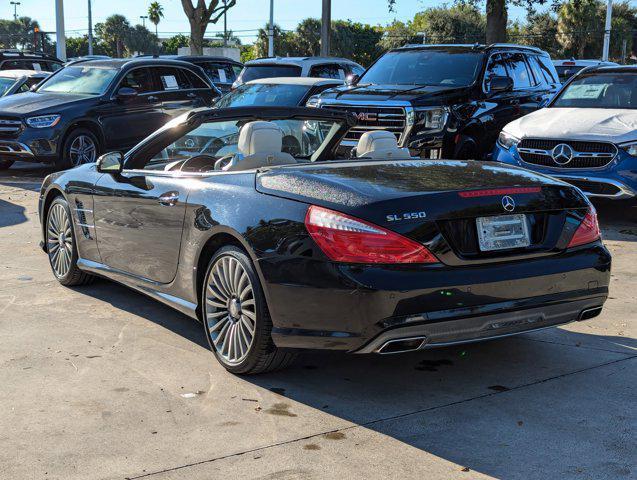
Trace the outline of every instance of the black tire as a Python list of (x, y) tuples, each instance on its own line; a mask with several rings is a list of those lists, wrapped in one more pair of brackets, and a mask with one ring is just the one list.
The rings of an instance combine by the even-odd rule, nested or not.
[[(90, 130), (83, 128), (75, 128), (67, 136), (64, 142), (61, 153), (55, 163), (56, 168), (67, 169), (75, 167), (85, 163), (91, 163), (95, 161), (99, 155), (100, 151), (100, 147), (98, 139)], [(77, 155), (71, 151), (75, 143), (79, 141), (82, 137), (93, 143), (94, 150), (90, 157), (77, 159)]]
[[(209, 263), (201, 293), (201, 306), (204, 331), (211, 351), (224, 368), (233, 374), (256, 374), (285, 368), (296, 358), (296, 352), (277, 348), (274, 344), (271, 335), (272, 323), (260, 283), (251, 261), (243, 251), (234, 246), (225, 246), (216, 252)], [(253, 326), (253, 334), (243, 357), (234, 362), (228, 359), (222, 352), (232, 333), (227, 332), (223, 340), (218, 336), (225, 330), (231, 331), (233, 327), (242, 332), (245, 310), (249, 307), (238, 307), (238, 319), (233, 319), (230, 307), (224, 308), (210, 305), (211, 301), (217, 300), (221, 302), (220, 294), (225, 295), (230, 303), (234, 294), (229, 295), (225, 292), (215, 292), (214, 284), (209, 288), (212, 278), (210, 273), (214, 271), (214, 280), (219, 282), (222, 290), (227, 285), (219, 280), (223, 276), (221, 272), (225, 265), (235, 265), (232, 276), (237, 277), (237, 270), (242, 280), (244, 271), (250, 283), (252, 295), (241, 301), (254, 307), (250, 312), (256, 316)], [(216, 347), (212, 338), (216, 333), (218, 343)], [(211, 316), (215, 314), (222, 316), (216, 319)], [(216, 330), (212, 333), (211, 326)], [(245, 285), (240, 280), (239, 285)], [(237, 261), (241, 268), (237, 268)]]
[[(76, 238), (74, 230), (71, 212), (67, 201), (63, 197), (59, 196), (51, 203), (47, 212), (45, 233), (46, 237), (47, 252), (52, 271), (58, 282), (65, 286), (76, 286), (89, 284), (94, 280), (93, 276), (81, 270), (77, 267), (78, 254)], [(67, 214), (68, 227), (64, 227), (68, 238), (68, 232), (70, 232), (70, 243), (64, 236), (60, 239), (54, 241), (53, 229), (57, 229), (52, 224), (64, 225), (66, 221), (60, 218), (62, 210)], [(55, 263), (60, 255), (64, 255), (68, 260), (68, 266), (61, 270), (59, 263)], [(57, 219), (53, 220), (54, 215)], [(68, 257), (65, 256), (68, 251)], [(61, 230), (61, 227), (56, 230)]]
[(9, 169), (13, 164), (14, 162), (14, 160), (12, 160), (0, 159), (0, 171)]

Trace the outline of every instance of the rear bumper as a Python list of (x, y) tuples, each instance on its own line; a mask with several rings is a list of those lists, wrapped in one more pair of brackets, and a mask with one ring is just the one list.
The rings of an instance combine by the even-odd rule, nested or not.
[(524, 332), (577, 320), (586, 309), (602, 306), (607, 297), (611, 263), (610, 254), (599, 242), (564, 254), (501, 264), (460, 267), (382, 267), (337, 265), (326, 262), (310, 262), (292, 259), (270, 263), (266, 258), (258, 262), (264, 281), (264, 289), (273, 323), (272, 337), (277, 346), (291, 348), (330, 349), (364, 353), (377, 350), (384, 342), (392, 339), (419, 336), (428, 337), (423, 347), (473, 341)]

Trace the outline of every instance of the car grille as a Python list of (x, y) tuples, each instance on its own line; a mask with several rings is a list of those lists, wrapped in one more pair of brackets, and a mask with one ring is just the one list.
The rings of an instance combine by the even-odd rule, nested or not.
[(358, 106), (342, 105), (324, 105), (325, 108), (348, 112), (356, 115), (358, 119), (357, 125), (348, 131), (343, 140), (346, 141), (358, 141), (364, 132), (376, 130), (386, 130), (395, 134), (399, 143), (406, 126), (406, 117), (405, 110), (401, 107)]
[[(574, 169), (599, 168), (608, 165), (615, 157), (617, 153), (617, 149), (613, 144), (604, 142), (569, 141), (542, 139), (524, 139), (518, 144), (517, 148), (521, 158), (524, 162), (535, 165), (563, 169)], [(572, 154), (570, 159), (563, 157), (554, 158), (554, 149), (559, 145), (565, 145), (569, 147)]]
[(21, 131), (22, 127), (22, 122), (19, 118), (5, 117), (0, 117), (0, 136), (9, 137), (15, 137)]

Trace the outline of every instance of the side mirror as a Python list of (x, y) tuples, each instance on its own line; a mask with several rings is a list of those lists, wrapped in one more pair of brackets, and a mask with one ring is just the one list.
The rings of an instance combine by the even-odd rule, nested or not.
[(510, 91), (513, 89), (513, 81), (510, 77), (506, 76), (495, 76), (491, 78), (489, 85), (489, 93), (496, 93)]
[(128, 87), (123, 87), (118, 90), (116, 94), (116, 98), (121, 101), (128, 101), (137, 97), (138, 93), (135, 89)]
[(346, 79), (345, 83), (349, 86), (351, 86), (356, 85), (356, 84), (360, 78), (360, 76), (356, 74), (351, 74), (347, 76)]
[(99, 156), (96, 163), (97, 165), (97, 171), (101, 173), (118, 174), (122, 172), (123, 166), (123, 154), (120, 152), (110, 152)]

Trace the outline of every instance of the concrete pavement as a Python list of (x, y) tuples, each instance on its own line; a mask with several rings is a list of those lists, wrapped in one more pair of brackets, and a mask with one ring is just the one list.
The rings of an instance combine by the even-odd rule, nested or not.
[(561, 328), (475, 345), (390, 357), (305, 353), (289, 370), (255, 377), (236, 377), (225, 372), (208, 352), (200, 325), (177, 312), (109, 281), (101, 280), (88, 287), (69, 289), (55, 283), (44, 254), (38, 249), (37, 188), (44, 170), (25, 167), (0, 174), (0, 479), (170, 479), (255, 478), (263, 479), (376, 478), (629, 479), (637, 475), (637, 307), (637, 203), (599, 205), (606, 241), (615, 256), (611, 296), (601, 317)]

